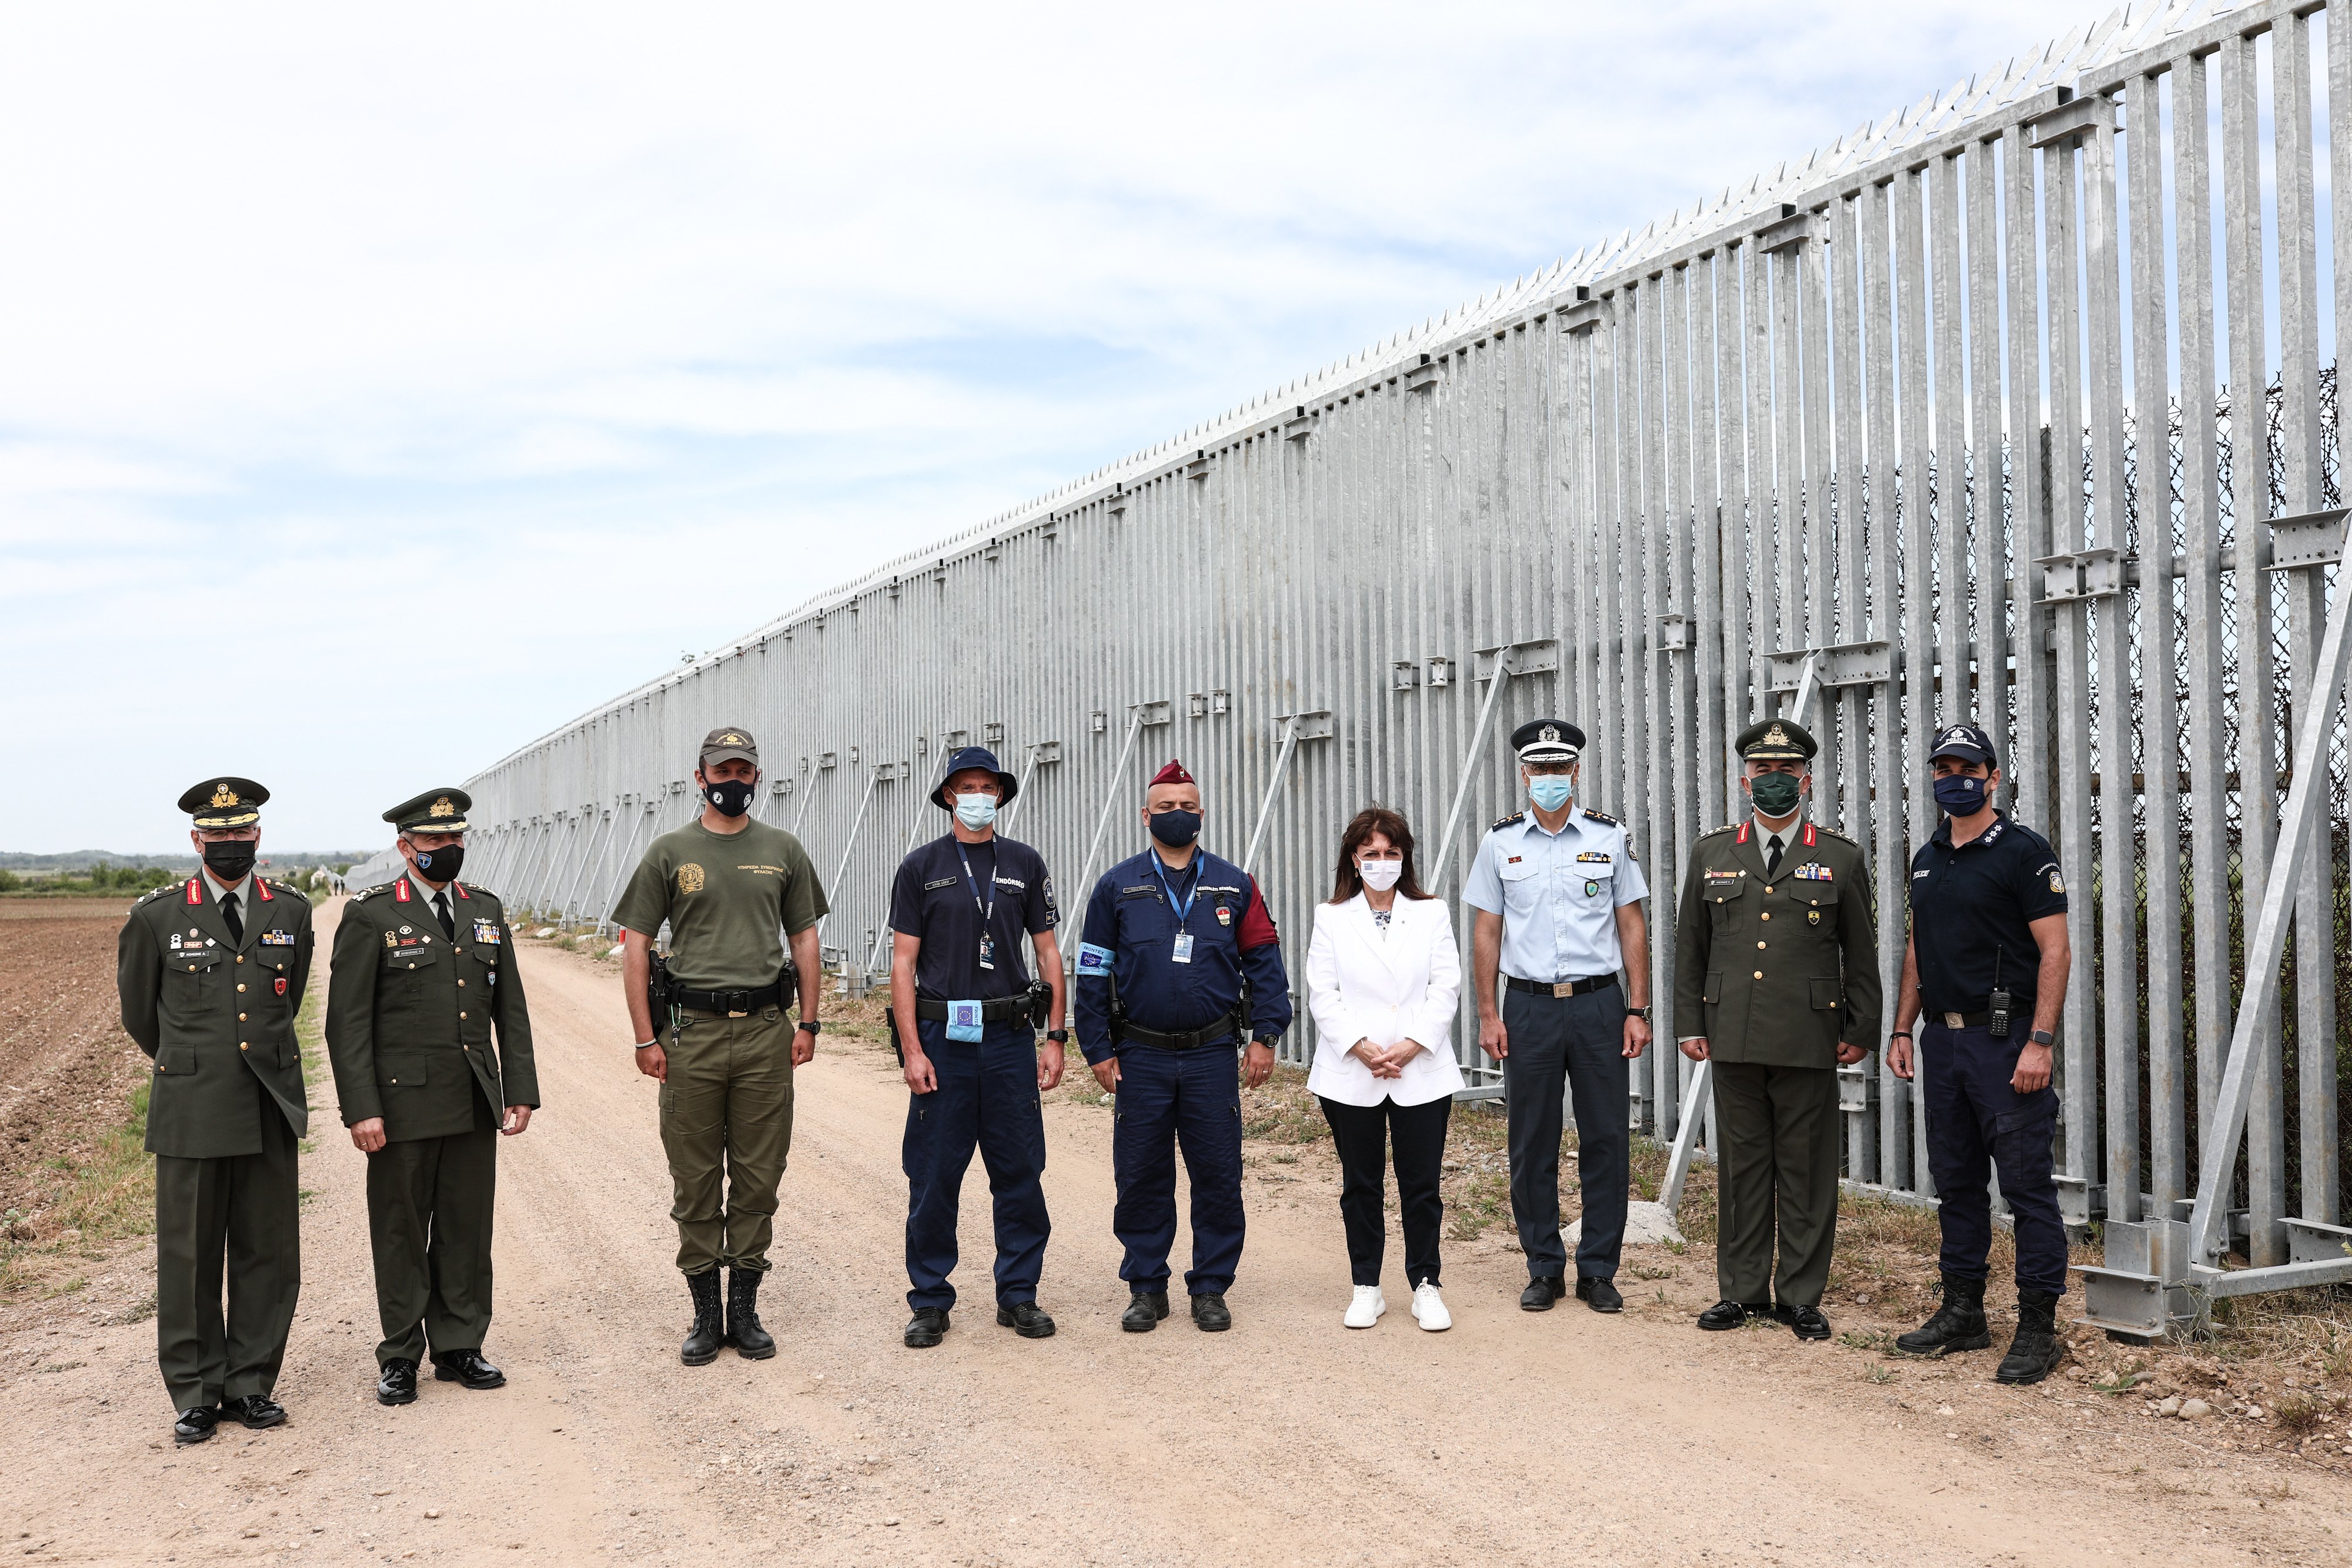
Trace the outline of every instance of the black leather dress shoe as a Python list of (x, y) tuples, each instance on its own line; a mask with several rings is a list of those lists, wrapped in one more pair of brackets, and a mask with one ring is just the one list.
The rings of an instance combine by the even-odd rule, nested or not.
[(1779, 1320), (1791, 1328), (1798, 1339), (1804, 1341), (1827, 1341), (1832, 1334), (1829, 1320), (1815, 1305), (1790, 1306), (1783, 1303), (1775, 1310)]
[(383, 1364), (376, 1394), (377, 1401), (383, 1406), (400, 1406), (414, 1402), (417, 1396), (417, 1363), (404, 1358), (393, 1358)]
[(1580, 1276), (1576, 1287), (1576, 1298), (1586, 1302), (1595, 1312), (1616, 1313), (1622, 1312), (1623, 1299), (1611, 1279)]
[(1122, 1314), (1120, 1323), (1122, 1330), (1129, 1333), (1147, 1333), (1170, 1315), (1171, 1309), (1167, 1291), (1134, 1292), (1129, 1305)]
[(1203, 1332), (1223, 1332), (1231, 1328), (1233, 1320), (1223, 1294), (1213, 1292), (1195, 1294), (1191, 1297), (1191, 1312), (1197, 1327)]
[(1773, 1317), (1773, 1310), (1769, 1303), (1744, 1303), (1727, 1300), (1720, 1301), (1698, 1316), (1697, 1326), (1702, 1330), (1717, 1332), (1742, 1328), (1750, 1319)]
[(928, 1348), (939, 1345), (950, 1326), (949, 1311), (943, 1308), (927, 1307), (917, 1309), (905, 1329), (903, 1338), (905, 1345), (909, 1348)]
[(437, 1354), (434, 1357), (435, 1377), (439, 1380), (458, 1382), (467, 1389), (480, 1390), (494, 1389), (504, 1385), (507, 1380), (502, 1371), (483, 1358), (478, 1350), (470, 1349)]
[(288, 1417), (284, 1408), (268, 1396), (261, 1395), (248, 1395), (225, 1400), (221, 1412), (224, 1417), (235, 1419), (248, 1429), (259, 1430), (284, 1424)]
[(1013, 1327), (1020, 1337), (1035, 1339), (1052, 1336), (1055, 1331), (1055, 1321), (1032, 1301), (1015, 1303), (1000, 1303), (997, 1312), (997, 1322), (1002, 1326)]
[(220, 1418), (220, 1411), (215, 1406), (198, 1406), (180, 1413), (173, 1429), (175, 1446), (184, 1446), (202, 1442), (213, 1437)]
[(1522, 1310), (1532, 1312), (1548, 1312), (1566, 1294), (1567, 1289), (1563, 1276), (1557, 1276), (1533, 1278), (1519, 1298), (1519, 1305)]

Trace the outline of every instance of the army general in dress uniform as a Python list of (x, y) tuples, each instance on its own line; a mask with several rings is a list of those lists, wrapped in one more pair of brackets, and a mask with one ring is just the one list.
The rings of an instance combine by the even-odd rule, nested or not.
[(1856, 842), (1809, 821), (1804, 807), (1817, 741), (1795, 722), (1776, 718), (1751, 725), (1736, 738), (1750, 818), (1700, 837), (1690, 856), (1678, 915), (1675, 1012), (1685, 1057), (1712, 1062), (1720, 1213), (1717, 1266), (1721, 1300), (1697, 1320), (1704, 1330), (1732, 1330), (1752, 1316), (1775, 1317), (1805, 1340), (1827, 1340), (1832, 1330), (1819, 1305), (1831, 1266), (1841, 1157), (1841, 1120), (1835, 1066), (1861, 1061), (1877, 1047), (1883, 990), (1875, 950), (1875, 911), (1866, 855)]
[(307, 1130), (307, 1096), (294, 1026), (313, 957), (312, 907), (302, 893), (256, 875), (259, 810), (269, 792), (247, 779), (209, 779), (181, 796), (204, 866), (194, 878), (151, 892), (135, 904), (119, 939), (118, 984), (123, 1028), (154, 1062), (144, 1146), (156, 1156), (157, 1336), (160, 1368), (177, 1415), (173, 1437), (181, 1445), (208, 1439), (224, 1417), (255, 1429), (280, 1425), (287, 1416), (272, 1397), (299, 1290), (298, 1141)]
[(395, 1406), (415, 1400), (419, 1364), (429, 1351), (436, 1377), (477, 1389), (501, 1386), (505, 1376), (481, 1354), (491, 1318), (492, 1250), (497, 1137), (522, 1133), (539, 1102), (527, 1008), (501, 904), (486, 888), (459, 882), (470, 797), (457, 789), (427, 791), (386, 812), (409, 869), (393, 883), (357, 893), (346, 907), (335, 935), (325, 1032), (344, 1122), (369, 1161), (366, 1184), (381, 1329), (379, 1402)]

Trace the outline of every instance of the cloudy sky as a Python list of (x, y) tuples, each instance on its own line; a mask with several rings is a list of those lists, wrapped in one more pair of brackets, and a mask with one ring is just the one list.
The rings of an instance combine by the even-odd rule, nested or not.
[(205, 772), (249, 773), (278, 793), (265, 825), (279, 849), (376, 846), (385, 804), (468, 774), (586, 707), (888, 556), (973, 522), (1623, 227), (1641, 225), (2093, 18), (2070, 3), (1690, 0), (1686, 3), (1100, 6), (593, 5), (13, 5), (0, 24), (0, 643), (11, 672), (0, 748), (17, 795), (0, 849), (154, 851), (185, 844), (173, 798)]

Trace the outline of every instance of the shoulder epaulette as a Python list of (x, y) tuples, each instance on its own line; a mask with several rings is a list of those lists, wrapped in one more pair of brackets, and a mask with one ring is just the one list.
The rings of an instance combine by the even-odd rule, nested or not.
[(1858, 841), (1838, 831), (1823, 825), (1817, 825), (1817, 831), (1821, 836), (1835, 840), (1853, 847), (1860, 848)]
[(299, 897), (308, 896), (301, 890), (290, 882), (276, 879), (264, 879), (272, 886), (281, 891)]
[(1738, 824), (1735, 821), (1701, 833), (1699, 841), (1726, 833), (1737, 831)]
[(1622, 822), (1617, 819), (1601, 812), (1587, 809), (1582, 813), (1587, 820), (1606, 825), (1622, 826)]
[(1491, 824), (1489, 831), (1494, 831), (1524, 821), (1527, 815), (1526, 811), (1519, 811), (1506, 817)]
[(352, 895), (353, 902), (362, 902), (373, 896), (386, 893), (394, 885), (391, 882), (360, 891)]
[(142, 895), (133, 904), (133, 908), (141, 907), (167, 893), (179, 891), (180, 883), (174, 883), (152, 889)]

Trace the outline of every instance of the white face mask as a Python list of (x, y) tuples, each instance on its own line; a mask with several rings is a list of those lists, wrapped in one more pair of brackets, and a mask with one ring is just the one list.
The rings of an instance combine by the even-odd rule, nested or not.
[(1403, 867), (1402, 859), (1389, 860), (1361, 860), (1357, 863), (1360, 874), (1367, 887), (1372, 890), (1386, 892), (1394, 888), (1401, 877)]

